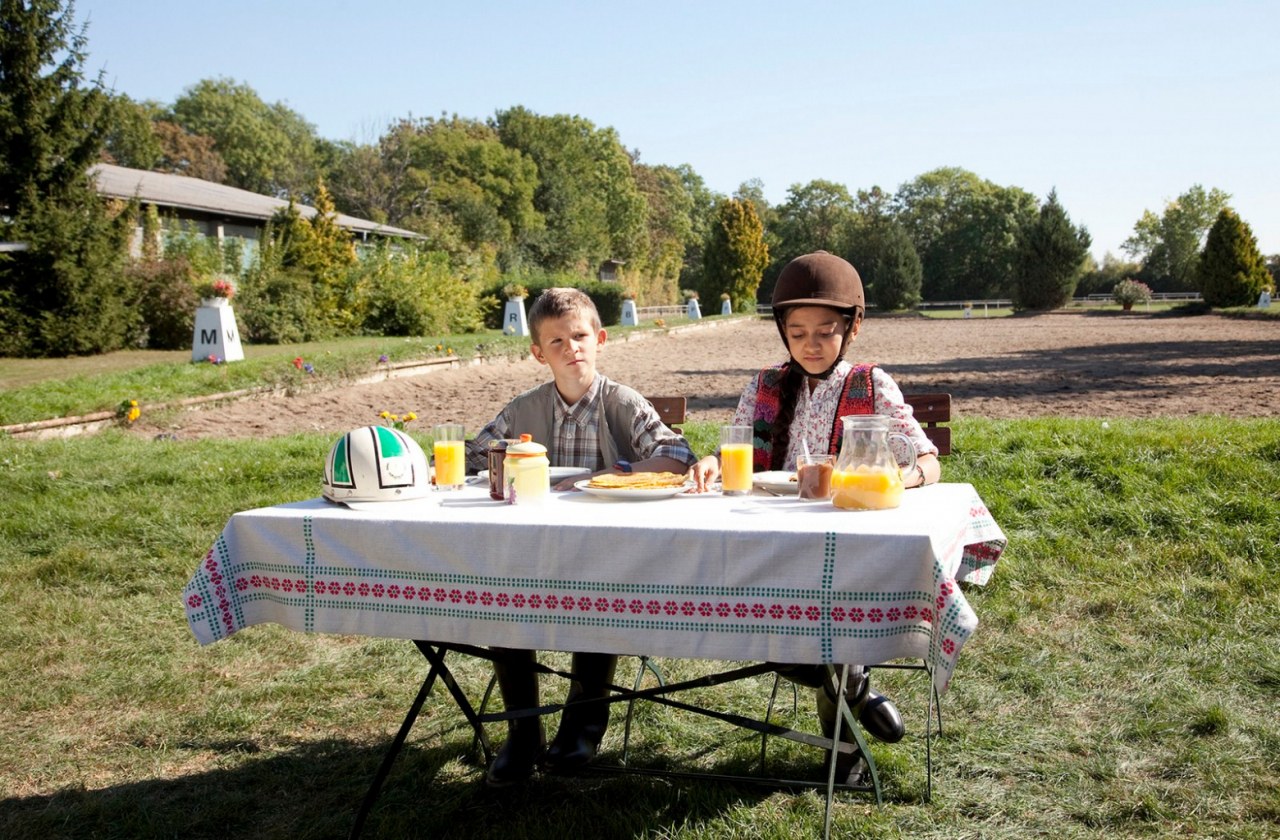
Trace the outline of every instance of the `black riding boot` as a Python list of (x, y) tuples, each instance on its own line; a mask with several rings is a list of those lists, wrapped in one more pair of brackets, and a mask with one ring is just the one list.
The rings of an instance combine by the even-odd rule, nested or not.
[(576, 701), (603, 699), (609, 695), (617, 664), (617, 656), (593, 653), (574, 653), (572, 669), (574, 675), (558, 731), (547, 750), (545, 761), (546, 768), (553, 772), (569, 772), (584, 766), (593, 759), (606, 731), (609, 720), (609, 705), (605, 703), (574, 705)]
[[(845, 695), (847, 703), (867, 732), (878, 740), (888, 743), (896, 743), (904, 737), (905, 727), (899, 712), (889, 699), (871, 689), (869, 669), (851, 665)], [(816, 693), (819, 718), (826, 725), (828, 721), (834, 722), (837, 710), (836, 699), (838, 676), (834, 675), (824, 682)]]
[[(508, 720), (508, 737), (489, 766), (486, 777), (486, 784), (491, 787), (500, 788), (527, 780), (533, 773), (545, 745), (545, 738), (541, 718), (536, 716)], [(534, 650), (495, 650), (494, 668), (506, 711), (535, 708), (539, 705), (538, 676), (534, 668), (536, 657)]]

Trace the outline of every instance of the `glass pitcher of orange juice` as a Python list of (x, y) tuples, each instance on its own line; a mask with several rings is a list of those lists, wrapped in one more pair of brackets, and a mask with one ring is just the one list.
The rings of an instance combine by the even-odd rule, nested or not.
[[(843, 429), (842, 445), (831, 480), (834, 505), (843, 509), (860, 510), (875, 510), (899, 507), (904, 486), (902, 473), (910, 471), (915, 465), (916, 456), (914, 446), (906, 435), (890, 431), (890, 418), (879, 415), (855, 415), (842, 417)], [(904, 451), (909, 454), (909, 463), (900, 468), (890, 445), (890, 439), (900, 439), (905, 444)]]

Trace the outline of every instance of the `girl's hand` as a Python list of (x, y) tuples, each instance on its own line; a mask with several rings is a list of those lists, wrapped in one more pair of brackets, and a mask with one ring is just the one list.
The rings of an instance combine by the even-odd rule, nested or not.
[(708, 491), (720, 473), (720, 465), (718, 457), (714, 455), (708, 455), (697, 462), (690, 470), (690, 474), (695, 483), (693, 491), (699, 493)]

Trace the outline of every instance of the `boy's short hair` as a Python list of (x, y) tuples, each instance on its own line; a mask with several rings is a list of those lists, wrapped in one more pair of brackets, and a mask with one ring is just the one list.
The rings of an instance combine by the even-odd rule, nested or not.
[(589, 295), (579, 289), (566, 287), (553, 287), (545, 290), (536, 298), (528, 314), (528, 320), (532, 343), (539, 344), (539, 329), (542, 322), (548, 319), (557, 318), (581, 311), (589, 316), (594, 330), (598, 332), (603, 327), (596, 307)]

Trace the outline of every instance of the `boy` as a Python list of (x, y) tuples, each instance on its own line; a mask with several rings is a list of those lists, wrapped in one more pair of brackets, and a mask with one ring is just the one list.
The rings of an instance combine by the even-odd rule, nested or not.
[[(664, 424), (648, 401), (635, 390), (611, 381), (596, 370), (596, 358), (607, 337), (593, 302), (583, 291), (569, 288), (550, 288), (537, 297), (529, 313), (532, 355), (551, 369), (553, 380), (517, 396), (467, 445), (469, 470), (486, 469), (488, 442), (527, 433), (547, 447), (549, 461), (556, 466), (581, 467), (585, 473), (649, 471), (684, 473), (697, 461), (686, 440)], [(565, 708), (559, 730), (542, 759), (547, 770), (564, 772), (580, 767), (593, 759), (608, 725), (609, 706), (602, 703)], [(546, 741), (539, 716), (508, 721), (508, 737), (487, 771), (486, 784), (503, 788), (531, 777)], [(539, 706), (534, 650), (495, 650), (495, 670), (506, 709), (512, 710)], [(618, 657), (606, 654), (574, 653), (572, 669), (574, 676), (566, 703), (607, 697)], [(568, 479), (558, 486), (567, 488), (574, 479)]]

